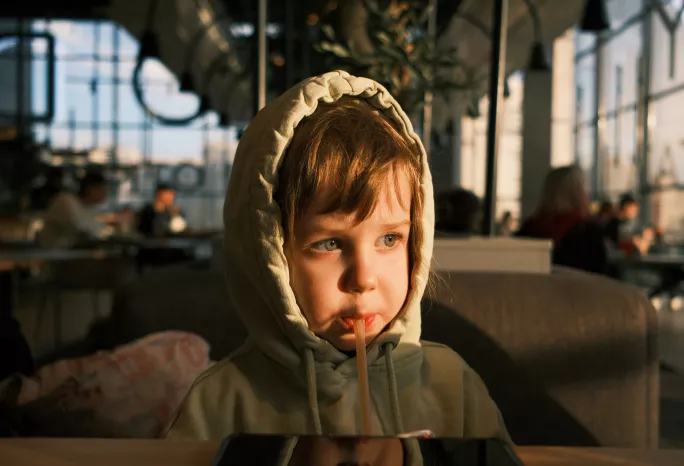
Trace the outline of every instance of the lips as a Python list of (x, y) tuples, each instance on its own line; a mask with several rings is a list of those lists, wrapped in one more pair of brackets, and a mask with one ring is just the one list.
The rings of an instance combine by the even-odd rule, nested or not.
[(365, 316), (351, 317), (346, 317), (340, 318), (346, 328), (353, 331), (354, 327), (354, 322), (359, 319), (363, 319), (365, 324), (365, 328), (366, 330), (370, 329), (375, 319), (376, 315), (374, 314), (370, 314)]

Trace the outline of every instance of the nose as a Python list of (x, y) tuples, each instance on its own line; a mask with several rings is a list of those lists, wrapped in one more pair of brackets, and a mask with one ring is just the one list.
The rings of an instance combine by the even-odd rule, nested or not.
[(355, 251), (349, 261), (345, 275), (344, 282), (345, 291), (356, 294), (362, 294), (374, 290), (377, 286), (378, 282), (377, 273), (373, 259), (373, 253), (370, 251)]

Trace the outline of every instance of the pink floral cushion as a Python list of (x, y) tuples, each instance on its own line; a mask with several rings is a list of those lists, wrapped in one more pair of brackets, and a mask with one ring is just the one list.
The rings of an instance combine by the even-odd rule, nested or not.
[(117, 437), (151, 438), (158, 436), (169, 421), (195, 379), (213, 364), (209, 357), (209, 346), (203, 338), (191, 333), (169, 331), (150, 335), (135, 342), (119, 347), (114, 350), (76, 359), (63, 360), (42, 368), (31, 378), (17, 376), (14, 383), (21, 382), (12, 412), (18, 434), (40, 436)]

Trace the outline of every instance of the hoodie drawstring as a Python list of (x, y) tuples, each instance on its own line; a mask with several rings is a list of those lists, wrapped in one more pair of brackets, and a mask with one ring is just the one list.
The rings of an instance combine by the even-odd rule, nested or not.
[[(393, 347), (393, 343), (386, 343), (381, 347), (384, 353), (389, 391), (389, 397), (395, 432), (395, 436), (404, 432), (398, 395), (398, 390), (394, 365), (391, 354)], [(314, 429), (316, 435), (322, 435), (322, 426), (321, 422), (318, 402), (316, 376), (313, 349), (305, 349), (305, 355), (306, 375), (309, 409), (311, 413)]]
[(315, 435), (322, 435), (322, 426), (320, 416), (318, 401), (314, 354), (312, 349), (308, 348), (305, 351), (306, 379), (307, 383), (308, 401), (314, 427)]
[(385, 356), (385, 360), (388, 383), (391, 409), (393, 417), (395, 431), (395, 435), (403, 433), (403, 426), (399, 401), (398, 394), (398, 390), (395, 371), (393, 361), (391, 356), (391, 352), (393, 348), (393, 344), (390, 342), (383, 344), (382, 348)]

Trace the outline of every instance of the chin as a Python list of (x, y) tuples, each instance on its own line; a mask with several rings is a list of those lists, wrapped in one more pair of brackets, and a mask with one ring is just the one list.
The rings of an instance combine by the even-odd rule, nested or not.
[[(330, 343), (336, 348), (341, 351), (346, 352), (356, 352), (356, 341), (354, 332), (348, 334), (340, 335), (333, 339), (325, 339)], [(366, 335), (366, 346), (375, 339), (378, 333), (374, 332)]]
[(342, 337), (330, 342), (334, 347), (343, 352), (352, 352), (356, 350), (356, 347), (354, 335), (352, 334), (351, 338)]

